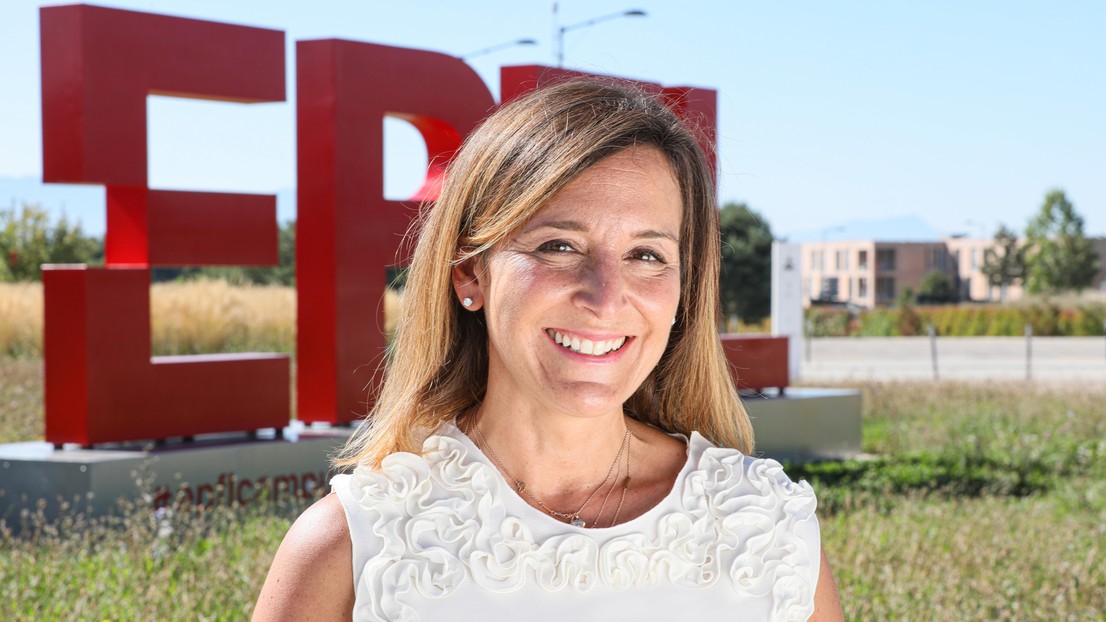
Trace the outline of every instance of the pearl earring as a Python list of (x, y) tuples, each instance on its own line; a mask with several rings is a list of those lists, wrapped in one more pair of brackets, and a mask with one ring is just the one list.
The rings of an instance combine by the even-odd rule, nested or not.
[(465, 297), (462, 301), (462, 305), (467, 308), (471, 306), (473, 303), (473, 299), (470, 297)]

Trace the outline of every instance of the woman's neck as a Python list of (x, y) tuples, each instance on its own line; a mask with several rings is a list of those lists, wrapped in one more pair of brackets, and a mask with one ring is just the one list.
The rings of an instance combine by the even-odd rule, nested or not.
[[(462, 427), (488, 457), (493, 459), (506, 478), (522, 482), (530, 493), (555, 509), (573, 509), (585, 500), (611, 473), (625, 472), (625, 464), (614, 464), (624, 446), (634, 441), (627, 436), (627, 424), (621, 412), (591, 417), (580, 417), (518, 406), (513, 410), (486, 400), (467, 421), (462, 422)], [(620, 457), (617, 462), (622, 463), (626, 459)]]

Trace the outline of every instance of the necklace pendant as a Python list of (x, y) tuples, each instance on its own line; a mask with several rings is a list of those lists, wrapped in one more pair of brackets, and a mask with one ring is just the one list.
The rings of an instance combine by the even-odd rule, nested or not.
[(571, 525), (582, 528), (586, 527), (586, 522), (578, 516), (574, 516), (570, 522)]

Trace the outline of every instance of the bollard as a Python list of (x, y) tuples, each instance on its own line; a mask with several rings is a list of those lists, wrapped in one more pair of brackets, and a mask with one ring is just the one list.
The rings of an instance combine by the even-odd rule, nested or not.
[(1031, 324), (1025, 324), (1026, 348), (1026, 379), (1027, 381), (1032, 379), (1032, 343), (1033, 329)]

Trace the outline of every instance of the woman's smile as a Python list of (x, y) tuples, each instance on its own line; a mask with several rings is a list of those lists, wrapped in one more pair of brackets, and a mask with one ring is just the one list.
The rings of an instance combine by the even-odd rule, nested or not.
[(632, 338), (626, 335), (616, 336), (585, 336), (568, 330), (554, 329), (546, 329), (546, 334), (550, 336), (559, 347), (570, 352), (589, 356), (595, 358), (614, 359), (613, 354), (619, 351)]

